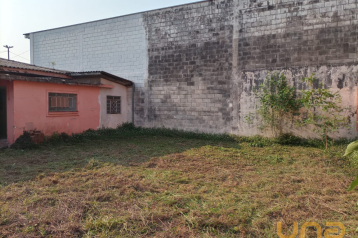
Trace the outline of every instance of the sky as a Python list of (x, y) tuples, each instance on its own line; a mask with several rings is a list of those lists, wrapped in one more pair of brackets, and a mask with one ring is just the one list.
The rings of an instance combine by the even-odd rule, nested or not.
[(10, 59), (27, 63), (30, 63), (30, 41), (24, 38), (23, 34), (38, 31), (76, 24), (85, 22), (99, 20), (128, 14), (183, 4), (200, 1), (198, 0), (133, 0), (129, 1), (125, 0), (0, 0), (0, 58), (7, 58), (7, 49), (2, 46), (7, 45), (14, 47), (10, 50)]

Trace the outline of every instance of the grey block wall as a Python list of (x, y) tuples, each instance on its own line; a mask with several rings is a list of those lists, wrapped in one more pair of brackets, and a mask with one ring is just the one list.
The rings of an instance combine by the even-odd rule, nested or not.
[[(264, 80), (267, 74), (273, 71), (279, 71), (285, 74), (291, 83), (299, 89), (302, 85), (300, 79), (313, 73), (328, 87), (341, 92), (345, 104), (355, 112), (351, 116), (353, 130), (342, 130), (339, 136), (356, 137), (357, 79), (357, 38), (358, 34), (357, 5), (356, 0), (307, 0), (303, 1), (273, 0), (269, 1), (255, 0), (214, 0), (179, 6), (51, 30), (31, 34), (32, 54), (33, 64), (50, 67), (50, 62), (56, 62), (56, 68), (79, 71), (96, 70), (103, 70), (131, 80), (136, 83), (135, 101), (135, 123), (140, 126), (153, 127), (165, 127), (196, 131), (219, 133), (224, 132), (245, 135), (262, 134), (258, 129), (260, 122), (257, 117), (252, 125), (244, 122), (244, 117), (250, 113), (254, 113), (258, 105), (252, 90)], [(299, 130), (288, 123), (287, 130), (303, 136), (314, 136), (307, 130)]]

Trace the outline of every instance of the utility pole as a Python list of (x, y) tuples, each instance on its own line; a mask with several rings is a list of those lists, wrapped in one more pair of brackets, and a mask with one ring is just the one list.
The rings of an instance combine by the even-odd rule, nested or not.
[(10, 60), (10, 55), (9, 55), (11, 47), (12, 48), (14, 47), (12, 46), (4, 45), (5, 49), (6, 47), (8, 51), (8, 60)]

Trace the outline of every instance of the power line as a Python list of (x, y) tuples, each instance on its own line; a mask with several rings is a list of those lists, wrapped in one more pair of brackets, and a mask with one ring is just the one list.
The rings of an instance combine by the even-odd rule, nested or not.
[(14, 57), (12, 58), (21, 57), (22, 54), (29, 52), (29, 50), (26, 51), (20, 54), (16, 54), (12, 52), (9, 53), (11, 53), (17, 56)]
[(11, 53), (19, 56), (25, 53), (29, 52), (29, 50), (26, 51), (20, 54), (16, 54), (12, 52)]
[(10, 49), (14, 47), (12, 46), (4, 45), (3, 47), (7, 48), (8, 54), (8, 60), (10, 60)]
[[(12, 52), (9, 53), (16, 55), (14, 58), (19, 57), (28, 61), (31, 61), (28, 59), (23, 57)], [(24, 53), (25, 53), (25, 52), (24, 51)]]

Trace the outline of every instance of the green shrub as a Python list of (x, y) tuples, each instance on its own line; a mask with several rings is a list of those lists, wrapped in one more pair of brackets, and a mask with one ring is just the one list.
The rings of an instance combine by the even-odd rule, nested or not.
[(71, 136), (65, 133), (62, 133), (60, 134), (56, 132), (52, 134), (52, 136), (46, 138), (45, 143), (53, 144), (53, 145), (61, 143), (66, 143), (71, 141), (72, 140)]
[[(270, 128), (274, 138), (284, 133), (284, 125), (288, 123), (294, 116), (299, 115), (299, 110), (302, 106), (297, 96), (296, 92), (295, 87), (289, 85), (285, 75), (277, 72), (271, 73), (273, 74), (268, 74), (263, 84), (261, 84), (259, 88), (255, 94), (260, 99), (260, 104), (257, 112), (260, 116), (262, 120), (262, 123), (260, 127), (261, 130), (268, 128)], [(247, 121), (251, 121), (248, 118)]]
[(132, 130), (136, 129), (135, 125), (132, 123), (126, 122), (128, 123), (123, 123), (123, 124), (118, 126), (117, 129), (122, 130)]
[(237, 142), (242, 143), (249, 143), (249, 146), (252, 147), (263, 147), (271, 145), (275, 143), (274, 139), (260, 136), (253, 136), (249, 137), (245, 136), (236, 136), (235, 139)]
[(250, 145), (248, 146), (253, 147), (257, 147), (261, 148), (266, 146), (264, 143), (260, 142), (252, 142), (248, 144)]
[(14, 144), (11, 145), (11, 148), (14, 149), (29, 150), (33, 149), (37, 149), (39, 146), (33, 142), (32, 138), (31, 137), (29, 132), (25, 131), (24, 131), (23, 135), (22, 135), (16, 140)]
[[(295, 136), (291, 134), (283, 134), (276, 138), (268, 138), (260, 136), (254, 136), (250, 137), (225, 134), (216, 134), (192, 132), (174, 129), (158, 128), (150, 128), (136, 127), (131, 123), (126, 123), (114, 129), (106, 128), (96, 130), (90, 129), (87, 130), (82, 133), (69, 135), (65, 133), (55, 133), (46, 139), (43, 145), (49, 145), (70, 144), (81, 143), (90, 140), (113, 139), (124, 138), (132, 136), (161, 136), (182, 138), (189, 139), (195, 139), (215, 141), (221, 142), (224, 141), (228, 141), (242, 143), (249, 143), (249, 147), (261, 147), (270, 146), (276, 144), (292, 146), (322, 147), (322, 142), (318, 139), (306, 139)], [(15, 143), (11, 148), (26, 149), (31, 149), (39, 147), (31, 140), (30, 134), (24, 133)], [(351, 140), (344, 139), (336, 140), (336, 144), (346, 144)]]
[[(314, 74), (309, 77), (303, 78), (304, 83), (308, 84), (309, 89), (302, 91), (301, 101), (305, 110), (304, 117), (296, 121), (296, 126), (310, 126), (314, 132), (319, 134), (326, 149), (334, 144), (334, 139), (330, 138), (329, 135), (335, 136), (334, 134), (338, 133), (340, 129), (351, 129), (350, 120), (348, 114), (352, 113), (348, 107), (344, 107), (342, 103), (342, 98), (339, 92), (333, 92), (329, 89), (325, 88), (324, 84), (319, 82), (314, 76)], [(314, 85), (318, 82), (318, 86)]]
[(181, 130), (161, 128), (150, 128), (136, 127), (131, 123), (124, 123), (115, 129), (109, 128), (102, 128), (97, 130), (89, 129), (81, 133), (69, 135), (65, 133), (55, 133), (51, 136), (47, 138), (44, 144), (48, 144), (55, 145), (65, 143), (77, 143), (84, 142), (87, 140), (99, 140), (105, 138), (114, 138), (112, 139), (120, 138), (124, 138), (130, 136), (140, 136), (147, 135), (156, 136), (179, 137), (189, 139), (200, 139), (204, 140), (225, 141), (235, 141), (234, 137), (227, 134), (216, 134), (204, 133), (190, 132)]
[(303, 145), (305, 144), (305, 140), (304, 139), (289, 133), (287, 133), (279, 135), (277, 139), (277, 143), (281, 145)]

